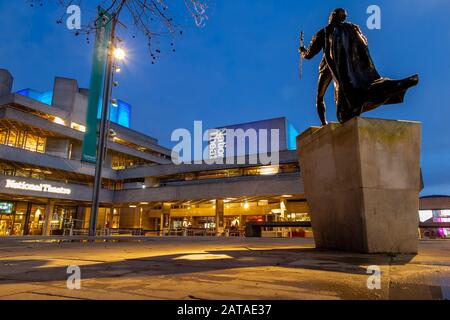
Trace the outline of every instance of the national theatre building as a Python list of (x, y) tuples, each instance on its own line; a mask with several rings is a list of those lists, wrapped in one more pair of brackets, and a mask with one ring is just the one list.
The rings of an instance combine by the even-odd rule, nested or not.
[[(106, 158), (102, 172), (102, 184), (97, 229), (98, 235), (167, 235), (194, 236), (217, 235), (236, 236), (245, 234), (245, 226), (261, 223), (270, 227), (262, 227), (257, 236), (311, 236), (310, 220), (296, 151), (295, 139), (299, 132), (284, 118), (280, 118), (228, 126), (226, 128), (279, 130), (279, 157), (277, 165), (262, 164), (259, 157), (257, 163), (246, 161), (251, 152), (246, 149), (243, 156), (245, 161), (220, 164), (174, 164), (171, 150), (160, 145), (156, 139), (130, 129), (131, 106), (123, 100), (114, 100), (111, 107)], [(43, 235), (84, 235), (88, 234), (95, 169), (95, 165), (81, 160), (87, 108), (88, 89), (79, 88), (76, 80), (56, 77), (52, 91), (44, 92), (27, 89), (12, 92), (13, 78), (9, 71), (0, 69), (0, 236)], [(421, 199), (420, 221), (423, 225), (421, 233), (422, 237), (450, 237), (450, 227), (437, 229), (432, 224), (449, 222), (450, 203), (442, 203), (450, 197), (425, 197)]]
[[(119, 99), (112, 104), (110, 116), (106, 159), (102, 173), (102, 187), (97, 228), (99, 234), (161, 235), (165, 234), (190, 235), (241, 234), (246, 223), (253, 221), (302, 221), (309, 220), (295, 147), (295, 137), (298, 133), (285, 118), (281, 118), (244, 124), (244, 129), (250, 127), (280, 128), (280, 142), (279, 165), (247, 164), (173, 164), (170, 150), (160, 145), (156, 139), (130, 129), (131, 106)], [(84, 137), (88, 90), (79, 87), (76, 80), (56, 77), (52, 91), (38, 92), (29, 88), (12, 93), (13, 78), (9, 71), (0, 69), (0, 236), (17, 235), (82, 235), (87, 233), (88, 228), (95, 170), (95, 165), (81, 161), (82, 142)], [(309, 231), (296, 229), (301, 234)]]

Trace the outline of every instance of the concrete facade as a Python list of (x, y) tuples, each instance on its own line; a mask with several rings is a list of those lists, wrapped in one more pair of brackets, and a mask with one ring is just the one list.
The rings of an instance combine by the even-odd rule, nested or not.
[[(107, 145), (107, 153), (102, 172), (103, 186), (100, 196), (101, 209), (97, 227), (102, 228), (162, 230), (173, 226), (173, 221), (177, 219), (177, 227), (189, 209), (189, 217), (199, 226), (214, 226), (213, 219), (218, 221), (217, 228), (223, 228), (231, 219), (243, 221), (246, 215), (256, 219), (272, 214), (272, 210), (279, 210), (280, 197), (284, 195), (303, 199), (303, 187), (298, 182), (300, 175), (295, 151), (290, 150), (287, 138), (293, 128), (284, 117), (239, 125), (245, 128), (256, 128), (279, 129), (281, 133), (279, 165), (272, 166), (259, 163), (250, 163), (248, 155), (235, 158), (230, 164), (173, 164), (171, 150), (160, 145), (156, 139), (113, 122), (109, 123), (110, 135)], [(88, 90), (80, 87), (75, 79), (56, 77), (52, 91), (42, 93), (29, 89), (12, 92), (12, 77), (8, 71), (0, 70), (0, 204), (5, 207), (14, 206), (12, 211), (0, 211), (0, 234), (19, 234), (12, 231), (15, 225), (22, 223), (25, 231), (35, 229), (34, 234), (52, 235), (52, 224), (59, 224), (60, 232), (68, 224), (77, 229), (85, 228), (89, 218), (95, 168), (92, 164), (81, 161), (81, 148), (83, 139)], [(292, 212), (304, 212), (304, 207), (296, 205), (293, 200), (288, 206)], [(45, 190), (49, 186), (53, 189), (63, 188), (71, 193), (56, 193)], [(7, 187), (9, 180), (13, 180), (18, 188)], [(19, 223), (23, 215), (28, 220)]]
[(0, 96), (4, 96), (10, 94), (12, 89), (13, 79), (12, 75), (11, 74), (8, 70), (2, 69), (0, 69)]
[(360, 118), (355, 118), (342, 125), (334, 123), (322, 128), (314, 127), (307, 130), (297, 138), (298, 152), (307, 201), (309, 206), (316, 247), (371, 253), (417, 253), (417, 240), (420, 180), (420, 152), (421, 128), (420, 123)]
[(421, 197), (420, 200), (420, 210), (443, 210), (450, 209), (450, 196), (428, 196), (426, 197)]

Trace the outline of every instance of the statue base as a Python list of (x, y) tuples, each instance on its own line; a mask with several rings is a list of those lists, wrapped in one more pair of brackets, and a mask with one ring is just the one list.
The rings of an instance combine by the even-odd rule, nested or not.
[(363, 118), (357, 117), (343, 124), (332, 123), (325, 127), (311, 127), (297, 137), (297, 148), (306, 197), (309, 207), (316, 248), (333, 249), (365, 253), (388, 253), (417, 254), (418, 229), (419, 192), (421, 188), (420, 165), (421, 124), (416, 122), (397, 121)]

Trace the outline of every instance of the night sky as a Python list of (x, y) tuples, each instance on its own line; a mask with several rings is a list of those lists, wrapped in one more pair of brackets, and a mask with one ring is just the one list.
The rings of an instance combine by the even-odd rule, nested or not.
[[(315, 94), (320, 54), (314, 60), (304, 62), (303, 81), (299, 81), (299, 58), (297, 52), (300, 30), (304, 30), (307, 43), (315, 32), (326, 24), (329, 13), (337, 6), (348, 9), (349, 20), (359, 25), (368, 38), (371, 54), (381, 76), (395, 78), (403, 78), (416, 73), (420, 73), (421, 83), (408, 92), (404, 104), (384, 107), (364, 115), (368, 117), (423, 121), (422, 162), (425, 186), (424, 194), (450, 194), (450, 79), (450, 0), (327, 1), (273, 0), (210, 0), (209, 19), (203, 28), (196, 27), (192, 19), (183, 11), (182, 0), (170, 0), (177, 5), (170, 9), (182, 26), (183, 36), (161, 38), (152, 45), (162, 51), (161, 57), (153, 66), (143, 37), (132, 38), (133, 29), (121, 30), (129, 55), (120, 78), (120, 87), (114, 90), (114, 96), (133, 104), (132, 128), (159, 139), (161, 144), (171, 147), (170, 136), (175, 128), (193, 129), (193, 120), (202, 120), (205, 128), (285, 116), (301, 131), (319, 123), (315, 110)], [(54, 75), (78, 79), (80, 87), (88, 87), (92, 55), (92, 42), (87, 44), (84, 36), (77, 37), (62, 24), (56, 24), (56, 20), (66, 12), (53, 1), (44, 1), (44, 6), (31, 8), (25, 0), (0, 0), (0, 68), (10, 69), (15, 79), (14, 90), (32, 88), (41, 91), (52, 90)], [(372, 4), (378, 4), (383, 12), (381, 30), (370, 30), (366, 27), (367, 7)], [(83, 24), (94, 16), (96, 1), (82, 1)], [(326, 99), (328, 120), (336, 121), (333, 93), (330, 86)], [(172, 41), (177, 52), (172, 53)]]

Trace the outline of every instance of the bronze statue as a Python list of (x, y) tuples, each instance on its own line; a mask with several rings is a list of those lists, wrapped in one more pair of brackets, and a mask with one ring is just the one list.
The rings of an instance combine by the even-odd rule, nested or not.
[(347, 13), (344, 9), (340, 8), (333, 11), (330, 16), (328, 25), (315, 34), (308, 48), (301, 46), (298, 51), (307, 61), (323, 50), (323, 56), (319, 68), (319, 74), (317, 98), (316, 102), (318, 114), (323, 126), (327, 124), (324, 96), (329, 85), (334, 79), (335, 89), (335, 101), (337, 108), (337, 117), (339, 122), (343, 123), (363, 113), (374, 109), (382, 105), (402, 103), (407, 90), (418, 84), (419, 78), (417, 74), (402, 80), (393, 80), (381, 77), (376, 69), (369, 52), (367, 39), (357, 25), (346, 22)]

